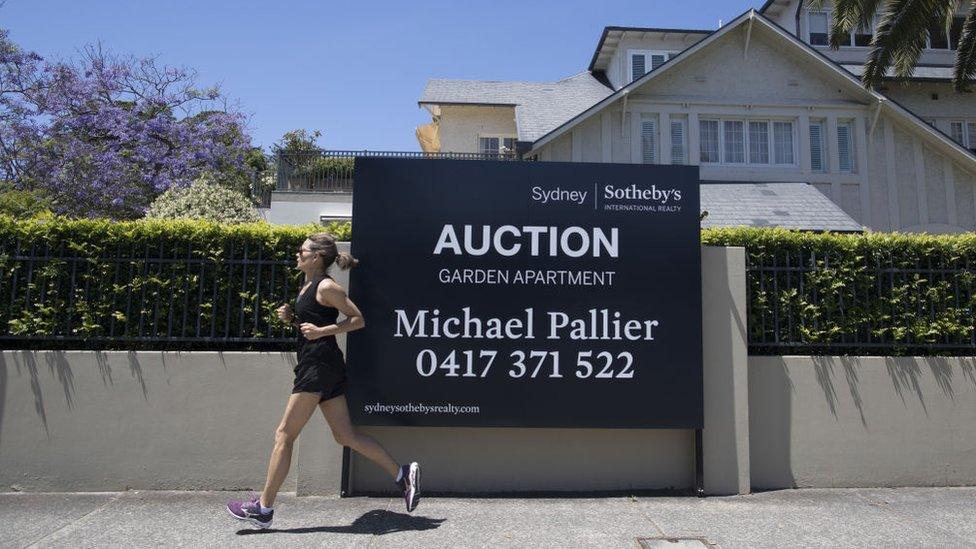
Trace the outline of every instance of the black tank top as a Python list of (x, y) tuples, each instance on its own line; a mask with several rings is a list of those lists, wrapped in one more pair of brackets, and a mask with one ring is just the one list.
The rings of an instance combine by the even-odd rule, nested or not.
[[(320, 327), (335, 324), (339, 313), (336, 308), (325, 306), (318, 302), (316, 298), (317, 288), (321, 281), (327, 278), (332, 278), (327, 276), (314, 276), (309, 284), (297, 299), (294, 307), (296, 319), (299, 325), (306, 322)], [(297, 337), (299, 365), (308, 360), (322, 361), (338, 366), (344, 366), (341, 352), (337, 344), (335, 335), (324, 336), (310, 341), (300, 331)]]

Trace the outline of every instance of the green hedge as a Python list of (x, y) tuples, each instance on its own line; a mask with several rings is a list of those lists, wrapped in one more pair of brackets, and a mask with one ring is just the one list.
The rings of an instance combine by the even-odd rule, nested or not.
[[(295, 251), (309, 234), (323, 230), (319, 225), (284, 227), (261, 223), (229, 225), (187, 220), (143, 220), (125, 223), (105, 220), (51, 220), (19, 221), (0, 215), (0, 341), (5, 347), (171, 349), (290, 349), (294, 331), (278, 322), (275, 309), (296, 294), (301, 274), (294, 267)], [(348, 240), (351, 226), (334, 224), (326, 228), (341, 240)]]
[(735, 229), (710, 229), (702, 232), (702, 244), (720, 246), (743, 246), (747, 249), (748, 331), (751, 354), (780, 354), (789, 353), (897, 355), (912, 354), (974, 354), (974, 329), (976, 305), (976, 232), (959, 235), (934, 235), (887, 233), (841, 234), (799, 232), (780, 229)]
[[(309, 234), (323, 229), (316, 225), (285, 227), (264, 224), (221, 225), (202, 221), (75, 221), (59, 219), (17, 220), (0, 215), (0, 342), (6, 347), (222, 349), (290, 349), (294, 332), (277, 321), (275, 309), (296, 294), (301, 275), (294, 267), (294, 251)], [(875, 233), (859, 235), (805, 233), (778, 229), (712, 229), (701, 231), (703, 245), (747, 247), (748, 333), (751, 354), (974, 354), (974, 323), (976, 319), (976, 234), (941, 236)], [(341, 240), (349, 240), (351, 226), (334, 224), (327, 229)]]

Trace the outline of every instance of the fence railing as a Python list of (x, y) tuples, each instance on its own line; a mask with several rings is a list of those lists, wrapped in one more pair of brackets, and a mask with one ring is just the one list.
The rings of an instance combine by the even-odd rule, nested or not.
[(906, 267), (869, 259), (854, 268), (832, 265), (830, 256), (811, 251), (783, 252), (758, 264), (747, 255), (747, 293), (748, 341), (751, 354), (841, 354), (873, 352), (902, 354), (937, 349), (953, 354), (976, 354), (976, 278), (969, 264), (950, 268), (933, 264), (929, 259), (921, 259), (913, 266)]
[(279, 151), (276, 157), (277, 191), (340, 193), (350, 193), (353, 189), (355, 157), (377, 157), (437, 159), (486, 160), (512, 161), (518, 159), (514, 154), (504, 153), (433, 153), (402, 151), (324, 151), (290, 152)]
[(275, 309), (295, 296), (299, 283), (293, 260), (267, 257), (264, 248), (232, 245), (215, 255), (198, 250), (188, 244), (177, 250), (163, 244), (138, 246), (121, 244), (93, 257), (67, 248), (63, 243), (56, 247), (20, 244), (19, 240), (0, 247), (0, 298), (8, 305), (0, 310), (0, 346), (8, 348), (38, 345), (61, 348), (121, 348), (201, 350), (206, 349), (291, 350), (296, 334), (293, 329), (277, 320)]
[[(291, 349), (295, 331), (277, 320), (275, 309), (296, 295), (300, 280), (288, 252), (245, 243), (201, 250), (188, 243), (154, 242), (137, 245), (123, 242), (104, 245), (99, 253), (86, 253), (85, 245), (25, 243), (14, 239), (0, 243), (0, 314), (0, 346), (10, 348), (29, 346), (76, 348), (246, 349), (253, 350)], [(968, 261), (948, 267), (923, 258), (914, 265), (896, 265), (877, 259), (864, 259), (860, 265), (839, 265), (828, 255), (812, 251), (782, 251), (758, 261), (747, 255), (747, 326), (750, 354), (762, 354), (976, 354), (976, 273)]]

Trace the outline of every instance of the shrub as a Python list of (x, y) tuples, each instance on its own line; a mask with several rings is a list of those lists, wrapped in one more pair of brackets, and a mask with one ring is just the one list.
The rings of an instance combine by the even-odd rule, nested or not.
[(214, 182), (211, 177), (202, 177), (187, 188), (168, 190), (153, 201), (145, 217), (160, 219), (199, 219), (222, 223), (247, 223), (260, 221), (261, 217), (253, 206), (249, 197), (235, 190)]
[(318, 178), (352, 178), (354, 175), (354, 157), (317, 157), (307, 160), (300, 157), (292, 158), (292, 162), (300, 163), (291, 171), (291, 177), (296, 178), (305, 178), (309, 177)]
[(890, 233), (840, 234), (803, 232), (766, 228), (726, 228), (701, 231), (703, 245), (744, 246), (747, 252), (748, 332), (751, 354), (906, 354), (972, 354), (976, 349), (976, 233), (945, 235)]
[(4, 189), (0, 185), (0, 214), (7, 215), (16, 218), (27, 218), (52, 215), (50, 208), (51, 205), (49, 201), (37, 193), (24, 190), (8, 189)]
[[(294, 266), (295, 251), (309, 234), (324, 230), (318, 225), (276, 226), (265, 223), (219, 224), (207, 221), (146, 219), (134, 221), (48, 219), (18, 220), (0, 214), (0, 295), (5, 296), (0, 312), (0, 335), (21, 338), (0, 340), (4, 347), (136, 349), (205, 349), (290, 350), (293, 346), (294, 332), (277, 320), (276, 307), (294, 299), (303, 276)], [(348, 223), (326, 227), (338, 240), (349, 240), (350, 228)]]

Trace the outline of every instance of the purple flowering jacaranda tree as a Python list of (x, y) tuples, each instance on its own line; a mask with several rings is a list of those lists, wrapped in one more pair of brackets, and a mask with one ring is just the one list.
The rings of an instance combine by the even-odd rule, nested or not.
[(139, 59), (111, 55), (98, 46), (85, 47), (77, 60), (50, 62), (11, 43), (5, 30), (0, 29), (0, 178), (20, 189), (38, 191), (50, 198), (57, 213), (80, 217), (108, 216), (118, 218), (141, 217), (151, 201), (168, 188), (186, 186), (204, 172), (229, 173), (239, 178), (249, 173), (243, 158), (250, 145), (242, 115), (230, 109), (217, 88), (198, 89), (193, 71), (159, 65), (154, 58)]

